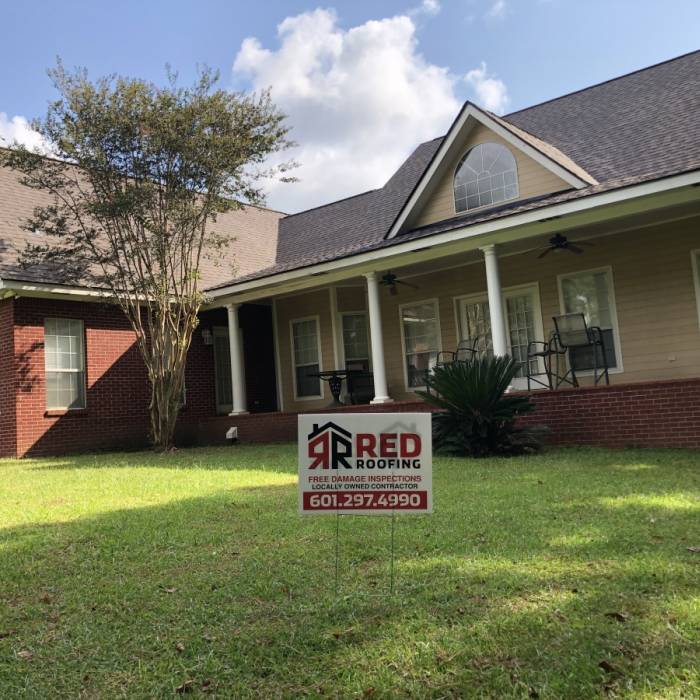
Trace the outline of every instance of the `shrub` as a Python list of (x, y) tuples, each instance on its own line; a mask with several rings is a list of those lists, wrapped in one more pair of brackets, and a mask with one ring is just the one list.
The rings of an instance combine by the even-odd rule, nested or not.
[(516, 416), (532, 411), (533, 407), (527, 395), (505, 393), (517, 373), (519, 364), (510, 357), (484, 357), (465, 363), (457, 362), (435, 368), (426, 379), (427, 391), (417, 392), (425, 401), (443, 410), (433, 415), (433, 432), (435, 447), (440, 451), (455, 455), (478, 457), (494, 455), (514, 455), (537, 451), (541, 446), (536, 429), (516, 427)]

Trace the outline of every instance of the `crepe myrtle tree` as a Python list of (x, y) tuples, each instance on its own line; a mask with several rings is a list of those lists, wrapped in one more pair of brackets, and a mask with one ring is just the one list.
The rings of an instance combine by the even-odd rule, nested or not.
[(266, 168), (270, 158), (291, 145), (284, 115), (273, 105), (268, 92), (250, 96), (217, 88), (218, 74), (205, 68), (191, 87), (180, 87), (171, 71), (164, 87), (143, 80), (111, 76), (91, 82), (85, 70), (67, 71), (61, 63), (49, 71), (60, 97), (49, 105), (46, 117), (33, 123), (46, 145), (42, 154), (15, 144), (0, 153), (0, 163), (20, 172), (23, 184), (48, 194), (47, 204), (38, 207), (23, 225), (38, 236), (21, 254), (21, 265), (51, 271), (52, 279), (99, 288), (123, 311), (132, 326), (151, 386), (150, 411), (151, 441), (157, 450), (170, 449), (183, 393), (186, 359), (204, 297), (200, 284), (200, 267), (205, 258), (220, 259), (229, 240), (217, 232), (217, 215), (264, 201), (261, 184), (271, 176), (287, 180), (292, 161)]

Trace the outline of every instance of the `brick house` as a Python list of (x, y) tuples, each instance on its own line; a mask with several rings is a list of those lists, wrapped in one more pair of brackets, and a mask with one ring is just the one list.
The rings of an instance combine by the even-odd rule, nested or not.
[[(536, 372), (540, 360), (526, 356), (529, 342), (550, 338), (555, 315), (581, 312), (604, 336), (610, 384), (593, 385), (591, 355), (564, 358), (578, 373), (581, 387), (533, 390), (537, 411), (531, 420), (550, 425), (554, 441), (582, 444), (700, 446), (700, 119), (700, 51), (501, 117), (466, 103), (445, 136), (419, 145), (383, 187), (290, 216), (252, 206), (219, 218), (219, 229), (233, 238), (232, 260), (202, 270), (208, 297), (188, 360), (185, 403), (177, 432), (181, 443), (224, 442), (229, 428), (237, 427), (240, 440), (291, 440), (298, 412), (355, 409), (347, 406), (328, 408), (332, 397), (320, 371), (358, 369), (372, 377), (362, 410), (425, 410), (413, 394), (441, 351), (454, 350), (460, 341), (475, 343), (479, 351), (513, 355), (522, 365), (514, 390), (527, 390), (526, 374)], [(21, 270), (16, 257), (30, 235), (19, 226), (39, 202), (39, 194), (21, 187), (14, 172), (0, 171), (0, 456), (20, 456), (136, 446), (146, 443), (148, 384), (128, 323), (99, 290), (61, 285), (43, 270)], [(342, 400), (354, 398), (343, 385)]]

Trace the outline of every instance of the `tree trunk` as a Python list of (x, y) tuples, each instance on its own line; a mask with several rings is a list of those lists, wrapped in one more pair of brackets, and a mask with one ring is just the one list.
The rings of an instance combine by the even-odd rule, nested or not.
[(156, 376), (151, 383), (151, 399), (149, 407), (151, 427), (151, 439), (154, 447), (157, 451), (166, 452), (174, 446), (174, 434), (181, 403), (182, 390), (177, 388), (182, 386), (182, 381), (173, 381), (172, 376)]

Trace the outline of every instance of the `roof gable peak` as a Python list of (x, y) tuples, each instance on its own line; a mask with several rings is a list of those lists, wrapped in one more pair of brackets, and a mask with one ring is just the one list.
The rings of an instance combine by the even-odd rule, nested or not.
[(431, 187), (438, 179), (446, 163), (450, 162), (468, 134), (476, 125), (480, 124), (497, 134), (513, 147), (519, 150), (567, 183), (573, 188), (580, 189), (598, 183), (593, 177), (556, 147), (511, 124), (507, 120), (479, 107), (468, 100), (463, 106), (411, 194), (400, 211), (388, 232), (386, 238), (393, 238), (404, 229), (412, 214), (423, 206), (431, 194)]

